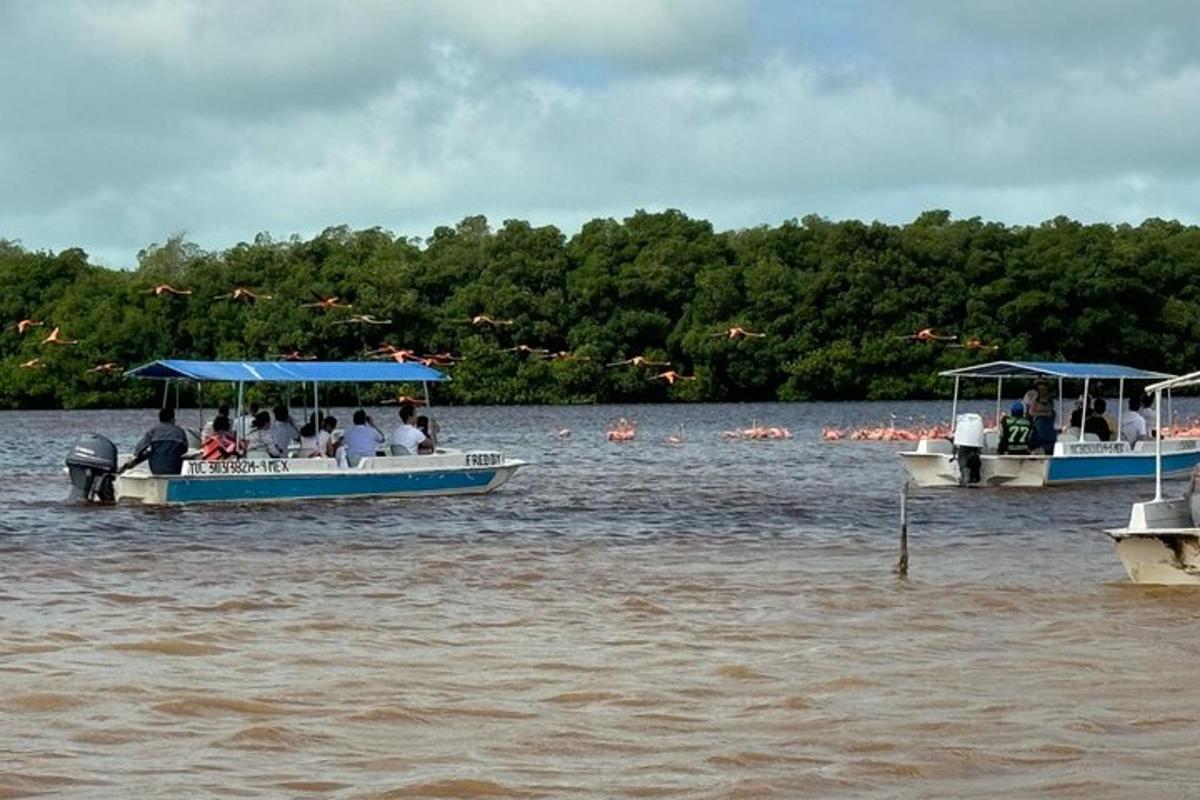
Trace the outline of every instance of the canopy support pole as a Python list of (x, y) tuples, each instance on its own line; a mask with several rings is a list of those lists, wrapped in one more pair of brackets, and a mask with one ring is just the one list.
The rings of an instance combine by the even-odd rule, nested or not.
[(170, 383), (172, 382), (168, 378), (164, 383), (164, 390), (162, 399), (161, 404), (161, 408), (165, 409), (168, 405), (169, 397)]
[(429, 388), (428, 381), (422, 381), (424, 404), (428, 409), (431, 405), (430, 401)]
[(998, 428), (1000, 424), (1002, 388), (1003, 382), (1003, 378), (997, 378), (997, 388), (995, 412), (995, 426)]
[(957, 411), (960, 383), (960, 376), (956, 375), (954, 381), (954, 391), (952, 405), (950, 424), (951, 437), (956, 431)]
[[(1059, 412), (1064, 412), (1063, 397), (1063, 380), (1060, 376), (1057, 381), (1058, 387), (1058, 401), (1057, 408)], [(1062, 424), (1063, 420), (1057, 420), (1058, 423), (1061, 430), (1065, 430), (1066, 426)]]
[(237, 384), (237, 424), (233, 425), (234, 429), (235, 442), (238, 447), (238, 452), (240, 452), (240, 448), (242, 441), (242, 419), (244, 416), (243, 397), (244, 383), (240, 381)]
[(1168, 386), (1167, 393), (1167, 405), (1168, 427), (1173, 437), (1174, 431), (1176, 426), (1175, 421), (1175, 417), (1173, 413), (1172, 390)]
[(1080, 426), (1078, 441), (1083, 443), (1085, 434), (1086, 422), (1089, 412), (1090, 407), (1089, 398), (1089, 383), (1090, 379), (1085, 378), (1084, 383), (1083, 404), (1081, 409)]
[(320, 417), (320, 411), (318, 391), (318, 381), (313, 381), (313, 411), (318, 430), (320, 429), (321, 420)]
[(1123, 410), (1123, 395), (1124, 379), (1119, 379), (1118, 402), (1117, 430), (1113, 439), (1120, 442), (1122, 434)]
[(1162, 437), (1161, 410), (1162, 390), (1156, 390), (1155, 401), (1156, 445), (1155, 450), (1155, 501), (1162, 501)]

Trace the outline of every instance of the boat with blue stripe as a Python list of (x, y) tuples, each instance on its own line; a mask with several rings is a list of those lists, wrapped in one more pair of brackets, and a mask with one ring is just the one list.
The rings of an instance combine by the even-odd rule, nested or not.
[[(291, 501), (303, 499), (487, 494), (504, 485), (525, 462), (492, 450), (461, 451), (439, 448), (432, 454), (412, 455), (381, 450), (350, 465), (331, 458), (242, 458), (211, 461), (185, 459), (181, 474), (153, 474), (146, 463), (121, 474), (115, 480), (115, 499), (154, 505), (235, 502)], [(320, 383), (421, 383), (428, 403), (428, 383), (447, 380), (442, 372), (415, 362), (221, 362), (161, 360), (129, 370), (129, 377), (170, 381), (235, 382), (240, 414), (245, 383), (290, 383), (311, 384), (314, 417), (319, 416)]]
[[(1168, 374), (1113, 364), (997, 361), (939, 373), (954, 380), (951, 438), (945, 439), (921, 439), (914, 450), (899, 453), (911, 483), (918, 487), (947, 487), (967, 484), (964, 467), (970, 455), (977, 456), (977, 486), (1039, 487), (1073, 483), (1154, 479), (1156, 472), (1156, 456), (1161, 459), (1161, 474), (1184, 475), (1200, 462), (1200, 439), (1167, 436), (1129, 442), (1119, 438), (1125, 415), (1138, 412), (1125, 409), (1126, 381), (1156, 383), (1174, 377)], [(1094, 435), (1076, 427), (1058, 431), (1057, 418), (1054, 422), (1057, 437), (1051, 452), (1026, 455), (998, 454), (999, 431), (995, 428), (983, 429), (979, 441), (964, 441), (963, 432), (969, 422), (980, 422), (958, 414), (960, 382), (963, 378), (996, 380), (996, 421), (1000, 420), (1004, 380), (1057, 382), (1058, 390), (1057, 408), (1061, 413), (1064, 381), (1082, 383), (1083, 407), (1087, 409), (1093, 380), (1117, 382), (1116, 428), (1110, 441), (1101, 441)], [(1168, 417), (1171, 399), (1167, 393)], [(1154, 431), (1164, 430), (1157, 424)]]

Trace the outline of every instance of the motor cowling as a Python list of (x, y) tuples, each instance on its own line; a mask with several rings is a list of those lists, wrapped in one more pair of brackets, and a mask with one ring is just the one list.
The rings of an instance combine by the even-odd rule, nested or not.
[(66, 460), (72, 486), (69, 501), (107, 503), (115, 502), (114, 482), (117, 471), (118, 450), (112, 441), (97, 434), (83, 434), (76, 441)]

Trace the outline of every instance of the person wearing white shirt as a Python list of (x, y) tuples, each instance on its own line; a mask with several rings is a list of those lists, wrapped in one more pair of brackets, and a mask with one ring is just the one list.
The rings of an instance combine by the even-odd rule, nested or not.
[(272, 434), (276, 445), (282, 453), (286, 456), (292, 443), (300, 438), (300, 433), (290, 416), (286, 406), (277, 406), (273, 409), (275, 420), (271, 427)]
[(364, 410), (360, 409), (354, 412), (353, 419), (354, 425), (346, 433), (344, 439), (347, 463), (351, 467), (356, 466), (362, 458), (374, 456), (379, 446), (385, 442), (385, 436), (374, 424), (372, 419), (368, 416)]
[(1140, 412), (1141, 399), (1136, 394), (1129, 397), (1129, 412), (1123, 415), (1121, 423), (1120, 438), (1132, 445), (1139, 440), (1148, 439), (1148, 433), (1146, 419)]
[(415, 409), (412, 404), (407, 402), (400, 405), (399, 413), (401, 424), (395, 428), (391, 435), (391, 455), (418, 455), (420, 445), (425, 442), (427, 438), (413, 423)]
[(259, 406), (256, 404), (250, 404), (250, 413), (245, 413), (235, 421), (234, 426), (235, 433), (239, 439), (248, 439), (254, 426), (254, 421), (259, 412)]

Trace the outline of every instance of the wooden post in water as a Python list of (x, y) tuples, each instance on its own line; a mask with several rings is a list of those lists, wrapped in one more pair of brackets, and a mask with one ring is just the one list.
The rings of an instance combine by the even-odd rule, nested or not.
[(894, 571), (901, 578), (908, 578), (908, 520), (907, 503), (908, 481), (906, 480), (902, 486), (899, 497), (900, 505), (900, 549), (899, 558)]

